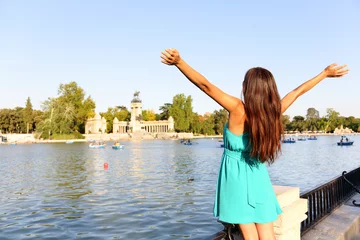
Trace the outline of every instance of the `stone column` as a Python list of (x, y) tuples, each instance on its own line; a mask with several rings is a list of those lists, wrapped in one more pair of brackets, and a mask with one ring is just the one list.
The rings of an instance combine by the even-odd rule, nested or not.
[(278, 200), (281, 208), (283, 212), (274, 223), (274, 227), (275, 235), (277, 240), (301, 240), (300, 223), (307, 218), (306, 212), (308, 211), (307, 199), (303, 199), (299, 197), (300, 193), (299, 188), (295, 187), (277, 186), (273, 186)]

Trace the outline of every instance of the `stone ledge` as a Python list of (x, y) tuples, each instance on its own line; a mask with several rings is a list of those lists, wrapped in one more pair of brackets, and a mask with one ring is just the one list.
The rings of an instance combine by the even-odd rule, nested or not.
[(298, 200), (300, 195), (300, 191), (298, 187), (279, 186), (274, 185), (273, 187), (275, 192), (281, 208), (287, 207), (287, 206), (291, 205), (294, 201)]
[(307, 213), (307, 200), (305, 199), (298, 199), (298, 200), (293, 203), (293, 204), (282, 209), (284, 211), (274, 223), (274, 230), (276, 234), (283, 234), (291, 229), (295, 226), (300, 227), (300, 223), (307, 218), (306, 211)]
[(353, 206), (342, 205), (332, 213), (306, 233), (301, 239), (304, 240), (352, 240), (359, 236), (360, 230), (360, 208)]

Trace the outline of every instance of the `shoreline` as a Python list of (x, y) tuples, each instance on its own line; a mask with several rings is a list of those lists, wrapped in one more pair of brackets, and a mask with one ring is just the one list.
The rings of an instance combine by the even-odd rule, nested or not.
[[(198, 135), (194, 136), (189, 135), (181, 137), (176, 138), (172, 137), (162, 138), (151, 138), (147, 137), (142, 139), (137, 139), (128, 137), (116, 138), (109, 138), (109, 135), (99, 137), (86, 135), (84, 139), (73, 139), (51, 140), (47, 140), (29, 139), (19, 138), (16, 140), (10, 139), (6, 142), (0, 142), (0, 145), (6, 145), (29, 144), (40, 144), (61, 143), (65, 143), (68, 141), (72, 141), (75, 143), (79, 143), (90, 142), (91, 140), (107, 142), (120, 141), (146, 140), (170, 140), (174, 141), (184, 139), (222, 139), (224, 135)], [(293, 136), (293, 137), (316, 136), (336, 136), (347, 135), (349, 136), (360, 135), (360, 133), (342, 133), (338, 134), (330, 133), (315, 133), (311, 134), (307, 133), (287, 133), (283, 135), (287, 137)], [(180, 133), (183, 134), (191, 134), (189, 133)], [(10, 134), (13, 136), (18, 134)]]

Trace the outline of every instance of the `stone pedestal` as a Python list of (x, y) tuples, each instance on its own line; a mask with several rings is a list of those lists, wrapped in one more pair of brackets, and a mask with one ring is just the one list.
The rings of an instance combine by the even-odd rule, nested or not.
[(300, 227), (301, 222), (307, 218), (306, 212), (308, 212), (307, 199), (302, 199), (298, 196), (300, 196), (299, 188), (295, 187), (277, 186), (273, 186), (278, 200), (280, 205), (283, 212), (279, 217), (274, 223), (274, 227), (275, 235), (277, 240), (301, 240)]

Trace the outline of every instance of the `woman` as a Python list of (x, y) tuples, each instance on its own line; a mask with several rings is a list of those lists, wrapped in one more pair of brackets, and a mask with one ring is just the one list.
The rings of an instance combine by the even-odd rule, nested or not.
[(221, 221), (238, 225), (245, 239), (275, 239), (273, 223), (282, 211), (276, 197), (264, 162), (273, 163), (281, 149), (281, 138), (283, 131), (281, 117), (288, 107), (300, 96), (328, 77), (341, 77), (349, 72), (345, 65), (339, 66), (332, 64), (315, 77), (309, 80), (289, 93), (281, 100), (271, 71), (259, 67), (248, 70), (243, 81), (243, 90), (244, 102), (238, 98), (226, 94), (189, 66), (180, 56), (176, 49), (166, 49), (161, 56), (163, 64), (175, 65), (188, 79), (229, 112), (229, 119), (224, 128), (224, 150), (218, 178), (214, 209), (214, 214)]

